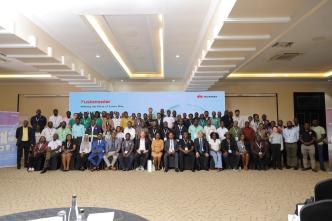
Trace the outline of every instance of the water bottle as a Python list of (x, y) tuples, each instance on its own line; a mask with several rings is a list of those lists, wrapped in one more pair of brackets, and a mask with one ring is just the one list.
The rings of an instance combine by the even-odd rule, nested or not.
[(77, 221), (78, 219), (78, 214), (79, 216), (78, 211), (77, 200), (77, 196), (74, 194), (73, 193), (71, 207), (69, 211), (68, 217), (68, 221)]

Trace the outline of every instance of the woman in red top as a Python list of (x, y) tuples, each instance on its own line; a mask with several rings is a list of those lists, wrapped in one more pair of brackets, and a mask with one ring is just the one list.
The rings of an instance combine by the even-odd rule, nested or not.
[(32, 149), (29, 159), (29, 167), (28, 171), (30, 172), (35, 170), (38, 171), (42, 169), (43, 167), (43, 165), (42, 165), (45, 160), (46, 153), (47, 147), (47, 142), (45, 137), (43, 136), (41, 136), (39, 140)]

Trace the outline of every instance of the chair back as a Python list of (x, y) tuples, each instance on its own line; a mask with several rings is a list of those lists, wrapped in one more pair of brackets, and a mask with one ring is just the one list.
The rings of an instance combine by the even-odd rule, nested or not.
[(318, 201), (328, 199), (332, 199), (332, 179), (328, 179), (320, 182), (316, 184), (314, 190), (315, 198), (315, 202)]
[(332, 219), (332, 200), (320, 200), (322, 201), (314, 202), (314, 203), (303, 206), (300, 212), (300, 220), (303, 221), (331, 221)]

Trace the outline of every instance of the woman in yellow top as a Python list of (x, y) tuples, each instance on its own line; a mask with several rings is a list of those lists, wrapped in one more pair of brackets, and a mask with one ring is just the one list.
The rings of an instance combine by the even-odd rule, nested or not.
[(160, 133), (156, 133), (155, 135), (155, 139), (152, 142), (151, 147), (152, 153), (151, 151), (152, 158), (153, 156), (154, 163), (156, 170), (161, 170), (160, 165), (162, 154), (164, 147), (164, 142), (161, 138), (160, 140)]

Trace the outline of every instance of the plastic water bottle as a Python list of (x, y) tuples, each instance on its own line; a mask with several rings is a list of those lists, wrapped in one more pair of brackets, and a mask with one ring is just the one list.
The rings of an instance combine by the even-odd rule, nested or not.
[(72, 201), (68, 216), (68, 221), (78, 221), (78, 214), (79, 216), (78, 212), (77, 199), (77, 197), (74, 193), (72, 196)]

